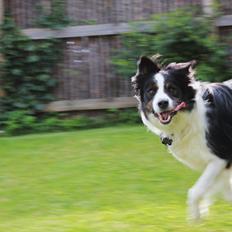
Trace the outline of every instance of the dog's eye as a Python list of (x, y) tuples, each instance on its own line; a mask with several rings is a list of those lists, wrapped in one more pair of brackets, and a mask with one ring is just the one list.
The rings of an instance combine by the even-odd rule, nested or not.
[(171, 84), (168, 84), (166, 87), (167, 90), (172, 96), (177, 97), (179, 96), (179, 89), (175, 86)]
[(150, 89), (148, 89), (147, 92), (148, 96), (153, 96), (155, 94), (156, 90), (157, 89), (152, 88)]

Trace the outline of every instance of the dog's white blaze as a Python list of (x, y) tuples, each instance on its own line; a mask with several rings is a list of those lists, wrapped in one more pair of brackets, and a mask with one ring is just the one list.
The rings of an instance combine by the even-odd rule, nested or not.
[(162, 101), (168, 101), (168, 110), (173, 108), (173, 102), (171, 98), (166, 94), (164, 89), (165, 85), (165, 81), (164, 77), (161, 73), (157, 73), (154, 77), (155, 80), (157, 84), (158, 89), (156, 94), (155, 95), (153, 99), (152, 105), (155, 112), (158, 113), (161, 111), (158, 105), (159, 102)]

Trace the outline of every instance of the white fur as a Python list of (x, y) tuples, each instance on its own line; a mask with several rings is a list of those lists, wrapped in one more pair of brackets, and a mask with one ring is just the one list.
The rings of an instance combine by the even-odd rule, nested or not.
[(161, 101), (168, 101), (168, 106), (170, 107), (166, 110), (172, 109), (173, 107), (173, 102), (171, 98), (165, 93), (164, 88), (164, 76), (160, 73), (159, 73), (155, 75), (154, 78), (156, 81), (158, 89), (157, 93), (156, 93), (152, 103), (153, 107), (155, 111), (155, 112), (159, 113), (160, 111), (160, 107), (159, 109), (158, 103)]
[[(181, 162), (193, 169), (203, 171), (203, 173), (194, 186), (189, 190), (188, 199), (190, 217), (193, 219), (199, 219), (201, 215), (207, 211), (212, 198), (216, 194), (221, 194), (226, 199), (232, 201), (232, 187), (231, 170), (225, 168), (227, 162), (213, 154), (208, 147), (205, 137), (205, 131), (207, 130), (206, 109), (207, 105), (202, 99), (201, 85), (197, 83), (193, 85), (196, 90), (196, 103), (194, 109), (190, 112), (178, 112), (173, 118), (171, 122), (167, 125), (161, 124), (157, 118), (152, 113), (146, 118), (141, 111), (142, 122), (154, 133), (158, 135), (164, 134), (173, 139), (173, 143), (169, 147), (169, 151)], [(163, 86), (162, 76), (156, 75), (156, 80), (158, 80), (158, 85)], [(164, 97), (162, 86), (158, 98)], [(152, 104), (154, 108), (156, 103)]]

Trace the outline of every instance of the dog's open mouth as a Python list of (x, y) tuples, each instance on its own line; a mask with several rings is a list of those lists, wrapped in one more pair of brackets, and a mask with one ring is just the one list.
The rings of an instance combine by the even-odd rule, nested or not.
[(173, 110), (161, 112), (162, 113), (155, 113), (155, 116), (158, 117), (159, 121), (163, 124), (167, 124), (171, 122), (173, 116), (180, 110), (187, 107), (187, 104), (185, 102), (181, 102), (180, 104), (176, 106)]

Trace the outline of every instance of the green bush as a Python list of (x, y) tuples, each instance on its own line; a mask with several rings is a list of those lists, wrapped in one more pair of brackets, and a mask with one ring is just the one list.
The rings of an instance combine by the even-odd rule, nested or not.
[(38, 42), (32, 40), (21, 33), (10, 17), (5, 17), (4, 22), (2, 26), (2, 30), (0, 42), (0, 52), (4, 58), (0, 66), (1, 72), (0, 80), (1, 82), (1, 88), (5, 94), (4, 96), (0, 98), (1, 104), (1, 115), (14, 111), (30, 111), (31, 115), (34, 115), (44, 110), (44, 105), (54, 99), (53, 94), (53, 90), (56, 84), (56, 80), (52, 76), (53, 70), (55, 65), (58, 61), (59, 53), (59, 42), (56, 40), (50, 39)]
[[(0, 64), (0, 76), (1, 90), (4, 94), (0, 98), (0, 129), (6, 127), (10, 134), (14, 130), (17, 134), (21, 127), (25, 129), (24, 131), (31, 130), (30, 125), (26, 126), (24, 120), (29, 120), (28, 124), (30, 124), (30, 119), (35, 119), (37, 125), (41, 115), (44, 115), (44, 109), (47, 103), (54, 100), (54, 88), (56, 85), (56, 79), (54, 76), (54, 70), (61, 57), (63, 48), (61, 40), (51, 38), (42, 40), (34, 40), (24, 35), (16, 25), (11, 16), (7, 13), (4, 17), (1, 27), (0, 52), (3, 57)], [(40, 10), (40, 16), (35, 23), (38, 25), (54, 29), (59, 29), (67, 25), (69, 22), (65, 14), (65, 0), (51, 0), (51, 8), (46, 13), (41, 3), (37, 3), (37, 10)], [(48, 120), (47, 127), (54, 122)], [(20, 126), (17, 120), (22, 120), (22, 125)], [(33, 122), (31, 125), (34, 128)]]
[(29, 115), (24, 111), (14, 111), (8, 113), (8, 120), (6, 121), (5, 128), (5, 132), (10, 135), (16, 135), (28, 133), (34, 129), (36, 125), (36, 117)]
[(46, 12), (49, 11), (40, 4), (42, 3), (40, 3), (36, 5), (37, 13), (38, 17), (35, 23), (36, 25), (37, 26), (47, 28), (56, 29), (60, 29), (68, 25), (69, 25), (70, 21), (64, 9), (66, 8), (66, 1), (62, 0), (50, 0), (51, 7), (51, 11), (50, 12)]
[(113, 62), (120, 74), (127, 77), (132, 75), (135, 71), (136, 66), (135, 64), (139, 56), (144, 55), (153, 55), (158, 53), (164, 56), (162, 60), (164, 64), (171, 62), (180, 62), (192, 60), (196, 60), (198, 64), (197, 69), (197, 75), (199, 79), (209, 81), (222, 81), (231, 78), (232, 71), (231, 64), (228, 59), (229, 55), (229, 49), (227, 45), (220, 42), (218, 35), (215, 32), (214, 21), (210, 18), (197, 15), (193, 10), (182, 9), (173, 12), (152, 17), (150, 22), (147, 27), (146, 33), (137, 31), (146, 22), (131, 24), (133, 32), (121, 36), (123, 48), (114, 55)]
[(138, 110), (132, 109), (121, 110), (117, 109), (109, 109), (107, 113), (105, 117), (106, 117), (106, 122), (107, 120), (109, 125), (113, 125), (114, 123), (127, 124), (135, 124), (140, 122), (140, 118), (137, 111)]
[(78, 130), (94, 128), (110, 126), (113, 126), (121, 124), (135, 124), (140, 122), (140, 118), (136, 109), (129, 109), (121, 110), (113, 109), (102, 113), (101, 115), (93, 117), (85, 116), (78, 116), (74, 118), (69, 118), (65, 119), (59, 118), (59, 115), (54, 115), (45, 114), (39, 117), (34, 116), (29, 113), (31, 112), (23, 111), (14, 111), (8, 113), (4, 128), (5, 134), (10, 135), (19, 135), (23, 134), (62, 131)]

